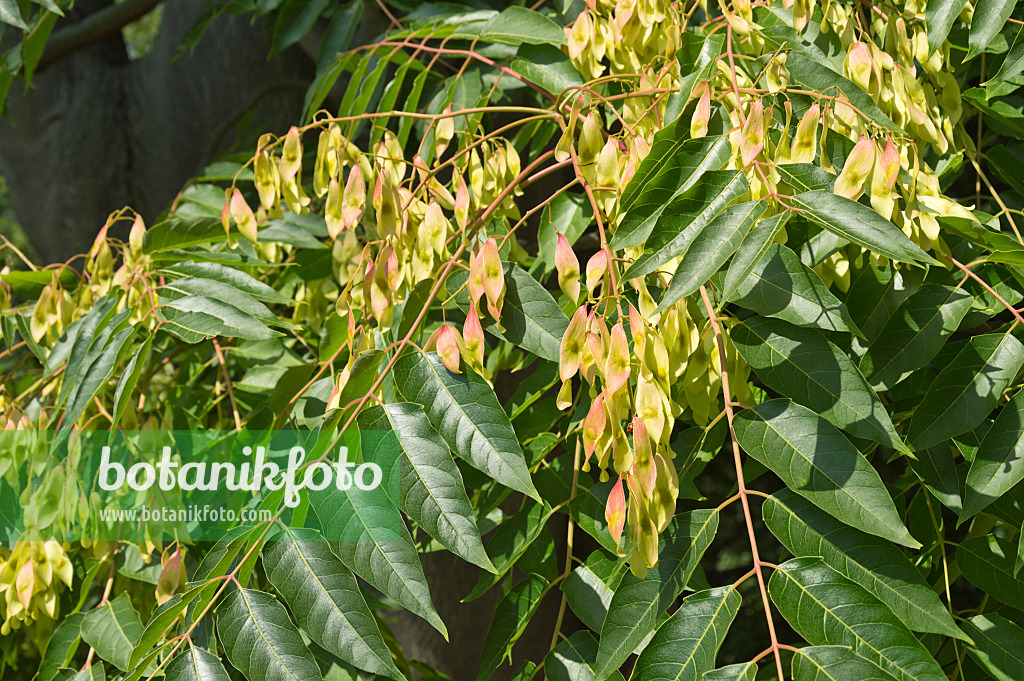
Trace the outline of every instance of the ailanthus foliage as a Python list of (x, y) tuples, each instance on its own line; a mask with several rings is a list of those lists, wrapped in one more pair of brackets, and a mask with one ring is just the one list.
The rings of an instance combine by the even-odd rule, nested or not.
[[(547, 595), (559, 602), (549, 654), (516, 667), (514, 679), (933, 681), (1024, 678), (1024, 393), (1021, 388), (1024, 282), (1024, 97), (1024, 13), (1013, 0), (895, 2), (592, 0), (487, 9), (443, 3), (397, 8), (393, 27), (371, 45), (350, 44), (363, 4), (233, 1), (210, 11), (271, 13), (276, 47), (297, 41), (320, 13), (328, 26), (305, 114), (284, 136), (264, 135), (250, 157), (225, 159), (202, 172), (158, 223), (147, 226), (130, 208), (112, 215), (87, 255), (67, 264), (3, 273), (3, 415), (7, 429), (49, 431), (62, 440), (83, 429), (381, 429), (394, 432), (401, 449), (402, 530), (392, 541), (329, 544), (313, 529), (291, 530), (267, 542), (274, 520), (238, 527), (213, 545), (152, 536), (148, 541), (44, 542), (9, 536), (0, 554), (0, 637), (7, 672), (44, 681), (165, 678), (176, 681), (437, 677), (403, 653), (381, 612), (406, 609), (446, 635), (418, 555), (443, 550), (480, 568), (459, 598), (501, 592), (474, 677), (486, 681), (502, 667)], [(34, 537), (100, 522), (94, 492), (73, 461), (0, 451), (0, 513)], [(56, 5), (0, 0), (0, 21), (31, 31), (45, 25)], [(6, 59), (9, 79), (37, 52), (30, 32)], [(310, 502), (321, 522), (359, 506)], [(132, 224), (126, 243), (107, 235), (122, 220)]]

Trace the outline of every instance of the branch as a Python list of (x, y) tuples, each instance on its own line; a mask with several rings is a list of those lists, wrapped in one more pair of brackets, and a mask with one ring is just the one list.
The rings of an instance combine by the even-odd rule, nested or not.
[(119, 4), (113, 4), (53, 33), (47, 43), (46, 49), (37, 68), (37, 73), (78, 50), (101, 41), (152, 11), (163, 0), (126, 0)]

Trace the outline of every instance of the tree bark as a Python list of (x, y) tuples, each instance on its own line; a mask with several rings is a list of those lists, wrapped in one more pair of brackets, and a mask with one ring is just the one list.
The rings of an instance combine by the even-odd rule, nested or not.
[[(27, 92), (14, 87), (8, 100), (9, 119), (0, 122), (0, 170), (6, 178), (15, 213), (43, 262), (62, 262), (88, 249), (110, 212), (129, 204), (150, 223), (169, 205), (184, 183), (221, 151), (243, 140), (235, 128), (250, 109), (255, 111), (249, 133), (285, 129), (300, 117), (305, 88), (313, 74), (313, 63), (298, 47), (268, 59), (268, 36), (259, 23), (252, 25), (249, 16), (222, 16), (213, 23), (194, 51), (169, 64), (183, 36), (206, 7), (205, 0), (177, 0), (165, 4), (163, 21), (153, 51), (142, 59), (129, 61), (119, 32), (69, 54), (37, 74)], [(78, 2), (71, 23), (110, 4), (105, 2)]]

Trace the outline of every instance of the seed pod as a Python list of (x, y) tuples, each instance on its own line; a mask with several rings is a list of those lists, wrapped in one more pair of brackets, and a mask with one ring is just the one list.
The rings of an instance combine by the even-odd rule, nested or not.
[(592, 256), (588, 262), (586, 270), (586, 286), (590, 294), (593, 294), (595, 288), (600, 283), (608, 269), (608, 253), (604, 250), (600, 250)]
[(607, 358), (607, 353), (610, 340), (608, 329), (602, 317), (596, 315), (596, 307), (588, 321), (588, 348), (596, 364), (603, 374)]
[(589, 11), (583, 11), (578, 16), (572, 27), (566, 27), (564, 29), (568, 43), (568, 53), (571, 60), (577, 60), (581, 55), (590, 41), (593, 31)]
[(900, 169), (900, 161), (899, 154), (891, 138), (889, 138), (884, 151), (878, 157), (877, 164), (871, 173), (870, 190), (870, 198), (872, 206), (878, 213), (887, 218), (891, 217), (895, 203), (892, 190)]
[[(620, 475), (625, 475), (631, 470), (634, 462), (634, 455), (629, 443), (625, 432), (619, 419), (613, 416), (611, 420), (612, 428), (612, 437), (613, 467), (615, 472)], [(606, 402), (606, 407), (611, 403)], [(604, 464), (601, 468), (605, 468)]]
[(584, 420), (582, 436), (585, 454), (585, 462), (588, 462), (596, 448), (598, 440), (604, 433), (607, 423), (607, 418), (604, 406), (604, 393), (601, 393), (592, 403), (587, 415)]
[(289, 179), (282, 182), (282, 196), (289, 210), (296, 214), (303, 215), (308, 213), (308, 207), (310, 199), (297, 179), (297, 175)]
[(440, 206), (434, 200), (428, 204), (421, 228), (432, 251), (439, 256), (443, 255), (445, 248), (445, 240), (447, 235), (451, 229), (451, 225), (444, 215)]
[(817, 145), (817, 131), (820, 119), (820, 109), (818, 104), (813, 104), (804, 115), (798, 125), (796, 135), (793, 141), (789, 160), (794, 163), (809, 163), (813, 161)]
[(764, 119), (763, 102), (759, 99), (751, 104), (750, 112), (742, 129), (741, 155), (744, 166), (749, 165), (763, 149), (764, 139)]
[(573, 402), (572, 383), (570, 379), (562, 382), (559, 392), (556, 398), (556, 407), (560, 410), (565, 410), (572, 406)]
[(327, 198), (324, 207), (324, 217), (328, 231), (332, 239), (337, 239), (340, 234), (344, 231), (345, 227), (343, 215), (344, 214), (343, 195), (337, 179), (332, 179), (327, 193)]
[(654, 456), (656, 469), (656, 483), (652, 500), (649, 506), (652, 512), (652, 518), (659, 533), (666, 529), (674, 514), (679, 491), (678, 476), (674, 465), (670, 462), (659, 452), (655, 452)]
[(376, 211), (377, 225), (377, 234), (382, 239), (392, 236), (397, 236), (400, 216), (397, 196), (386, 173), (378, 172), (373, 195), (373, 204)]
[(256, 153), (254, 165), (254, 178), (261, 205), (266, 210), (270, 210), (277, 202), (280, 184), (280, 177), (277, 165), (271, 162), (266, 151)]
[(283, 182), (288, 182), (295, 178), (301, 171), (302, 152), (300, 138), (300, 134), (297, 127), (292, 126), (286, 136), (282, 151), (280, 163), (280, 174)]
[(577, 96), (572, 105), (565, 131), (556, 146), (554, 152), (555, 160), (560, 163), (567, 161), (571, 158), (571, 152), (575, 131), (576, 123), (584, 105), (585, 101), (582, 96)]
[(863, 193), (868, 175), (874, 167), (876, 151), (874, 141), (866, 137), (862, 137), (847, 159), (842, 171), (836, 181), (834, 187), (834, 194), (855, 200)]
[(639, 416), (635, 416), (632, 421), (633, 433), (633, 444), (634, 458), (631, 473), (637, 477), (641, 490), (646, 497), (650, 497), (654, 490), (657, 473), (651, 443), (645, 423)]
[(248, 205), (240, 191), (236, 188), (229, 188), (227, 191), (229, 195), (231, 217), (235, 222), (238, 229), (247, 239), (254, 243), (257, 241), (257, 233), (256, 220), (252, 210)]
[(443, 154), (454, 135), (455, 128), (451, 104), (443, 111), (444, 117), (439, 119), (435, 131), (435, 156), (439, 159)]
[(437, 340), (437, 351), (438, 355), (445, 367), (454, 373), (461, 373), (459, 368), (460, 362), (460, 358), (458, 333), (451, 325), (445, 324), (439, 329)]
[(710, 88), (706, 82), (691, 119), (690, 128), (690, 134), (691, 138), (697, 138), (704, 137), (707, 133), (711, 113), (710, 100)]
[(594, 183), (601, 190), (596, 190), (597, 198), (602, 212), (608, 216), (612, 213), (616, 199), (616, 195), (623, 185), (619, 183), (619, 164), (620, 150), (618, 141), (614, 138), (609, 137), (601, 151), (597, 162)]
[(636, 398), (636, 407), (638, 414), (643, 420), (648, 432), (655, 442), (661, 442), (663, 438), (666, 422), (661, 395), (653, 382), (641, 378), (638, 379)]
[(858, 41), (851, 44), (847, 53), (844, 68), (850, 79), (866, 92), (872, 92), (872, 76), (877, 73), (877, 68), (872, 59), (869, 48), (865, 43)]
[(631, 303), (627, 303), (628, 307), (628, 319), (635, 352), (639, 355), (642, 355), (642, 350), (645, 340), (646, 325), (640, 313)]
[(586, 308), (582, 305), (576, 311), (570, 321), (561, 341), (559, 355), (559, 374), (562, 381), (567, 382), (579, 371), (582, 362), (584, 348), (586, 344)]
[(604, 372), (608, 393), (614, 393), (627, 383), (630, 375), (630, 356), (626, 337), (621, 321), (611, 329), (611, 337)]
[(458, 181), (454, 207), (456, 222), (461, 229), (465, 229), (468, 223), (470, 199), (468, 187), (461, 173), (458, 177)]
[(350, 172), (345, 188), (341, 211), (341, 223), (347, 229), (352, 229), (360, 220), (364, 212), (366, 200), (366, 190), (362, 172), (359, 165), (355, 164)]
[(130, 253), (133, 258), (139, 257), (142, 253), (143, 244), (146, 227), (140, 214), (136, 214), (129, 235), (129, 245)]
[(389, 245), (385, 245), (382, 250), (388, 255), (384, 261), (385, 265), (386, 281), (389, 290), (393, 292), (398, 288), (399, 282), (399, 262), (396, 251)]
[(186, 571), (180, 554), (180, 550), (176, 550), (163, 564), (163, 568), (158, 578), (155, 592), (157, 604), (161, 605), (186, 587)]
[(580, 269), (579, 262), (571, 246), (562, 234), (558, 234), (555, 255), (555, 264), (557, 272), (559, 287), (568, 298), (574, 302), (579, 301), (580, 285)]
[(327, 130), (322, 130), (318, 138), (318, 145), (313, 176), (313, 184), (315, 196), (322, 197), (328, 190), (331, 180), (335, 178), (338, 170), (337, 155), (337, 150), (331, 143), (331, 133)]
[(499, 320), (505, 289), (504, 275), (495, 239), (491, 236), (485, 243), (482, 252), (482, 282), (488, 305), (489, 310), (495, 321)]
[(483, 252), (481, 250), (472, 260), (470, 266), (469, 277), (467, 281), (467, 288), (471, 301), (478, 305), (481, 298), (484, 294), (483, 280), (484, 266)]
[(616, 549), (617, 553), (621, 552), (621, 540), (623, 528), (626, 518), (626, 502), (623, 487), (623, 478), (620, 476), (611, 490), (606, 503), (605, 517), (610, 535), (616, 544)]
[(483, 368), (484, 358), (484, 335), (478, 312), (475, 304), (471, 303), (463, 328), (462, 334), (465, 346), (467, 363), (478, 371)]
[(603, 136), (600, 122), (592, 110), (586, 116), (581, 131), (578, 150), (579, 161), (585, 178), (592, 181), (598, 156), (604, 144)]

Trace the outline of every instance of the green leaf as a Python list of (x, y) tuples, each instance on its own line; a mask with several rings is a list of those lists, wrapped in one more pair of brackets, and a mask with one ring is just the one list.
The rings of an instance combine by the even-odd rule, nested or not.
[(706, 672), (703, 677), (703, 681), (754, 681), (757, 673), (757, 663), (751, 662), (733, 664)]
[(158, 309), (159, 315), (164, 322), (161, 327), (187, 343), (195, 343), (206, 338), (217, 336), (232, 337), (255, 340), (262, 340), (281, 335), (270, 329), (259, 319), (243, 311), (231, 304), (203, 295), (188, 295), (174, 300), (163, 301)]
[(539, 500), (515, 432), (491, 387), (468, 367), (463, 366), (464, 374), (454, 374), (445, 367), (435, 353), (426, 354), (411, 352), (401, 357), (395, 365), (393, 372), (397, 389), (407, 400), (424, 406), (428, 419), (453, 451), (472, 465), (504, 485)]
[(529, 81), (539, 86), (551, 94), (559, 95), (568, 88), (583, 86), (583, 79), (566, 54), (552, 45), (530, 45), (524, 44), (520, 48), (510, 67)]
[(772, 600), (785, 618), (804, 639), (814, 646), (835, 645), (848, 647), (856, 654), (879, 666), (895, 678), (904, 681), (943, 681), (946, 676), (924, 646), (893, 614), (887, 606), (860, 586), (851, 582), (816, 558), (800, 558), (783, 563), (769, 580), (769, 590)]
[(564, 580), (561, 587), (570, 608), (585, 625), (596, 632), (600, 632), (614, 593), (628, 568), (626, 561), (610, 557), (603, 550), (594, 550), (584, 563), (576, 567)]
[[(446, 627), (434, 609), (429, 590), (415, 546), (402, 518), (392, 518), (393, 508), (381, 508), (378, 504), (386, 504), (390, 501), (332, 488), (310, 493), (311, 505), (328, 537), (344, 536), (342, 540), (334, 543), (332, 548), (343, 564), (360, 577), (408, 610), (427, 621), (447, 639)], [(351, 528), (355, 528), (355, 536), (347, 536)]]
[(492, 572), (496, 571), (484, 549), (474, 517), (474, 511), (465, 490), (462, 476), (445, 442), (431, 426), (422, 407), (418, 404), (396, 403), (365, 409), (359, 414), (358, 423), (362, 430), (391, 430), (395, 432), (402, 452), (399, 466), (401, 509), (430, 535), (455, 554), (470, 562)]
[[(826, 61), (821, 61), (799, 53), (799, 49), (790, 49), (787, 56), (786, 67), (793, 82), (806, 89), (822, 92), (827, 91), (831, 94), (841, 91), (856, 108), (876, 123), (885, 128), (892, 134), (899, 135), (905, 134), (874, 102), (869, 94), (831, 68)], [(797, 42), (803, 42), (802, 36)]]
[(171, 598), (156, 608), (146, 625), (141, 636), (130, 657), (128, 664), (130, 668), (135, 669), (144, 660), (156, 644), (162, 640), (181, 615), (195, 599), (201, 595), (212, 598), (220, 584), (208, 580), (193, 586), (183, 593), (176, 594)]
[(114, 397), (113, 420), (110, 426), (111, 432), (115, 430), (130, 402), (133, 397), (134, 390), (142, 371), (148, 361), (154, 335), (149, 335), (144, 342), (137, 347), (125, 368), (116, 388)]
[(900, 229), (871, 209), (857, 202), (824, 190), (816, 190), (797, 195), (790, 200), (794, 206), (803, 210), (802, 216), (821, 227), (864, 248), (897, 261), (912, 263), (937, 263), (934, 259), (912, 242)]
[(378, 378), (379, 367), (384, 357), (384, 353), (377, 349), (367, 349), (358, 354), (352, 366), (349, 380), (341, 390), (339, 404), (346, 405), (353, 401), (364, 397)]
[(660, 626), (637, 660), (631, 678), (640, 681), (675, 681), (679, 679), (698, 679), (714, 668), (716, 656), (743, 600), (734, 587), (728, 586), (699, 592), (688, 597), (666, 622)]
[(816, 331), (800, 328), (783, 321), (764, 317), (753, 317), (734, 327), (730, 336), (737, 349), (759, 378), (771, 389), (816, 412), (834, 425), (858, 437), (867, 438), (905, 452), (906, 447), (900, 440), (881, 401), (846, 354)]
[(654, 630), (658, 620), (683, 590), (717, 532), (719, 516), (718, 511), (701, 509), (675, 516), (661, 536), (658, 566), (647, 571), (646, 577), (638, 577), (631, 572), (625, 575), (612, 598), (601, 632), (595, 671), (597, 681), (607, 679)]
[(22, 16), (18, 6), (17, 0), (0, 0), (0, 22), (13, 26), (27, 32), (29, 28)]
[(647, 239), (662, 215), (676, 198), (691, 190), (706, 172), (722, 169), (731, 154), (731, 144), (726, 136), (712, 136), (694, 139), (689, 138), (689, 122), (677, 121), (656, 133), (652, 149), (642, 162), (622, 193), (620, 208), (624, 217), (611, 239), (610, 246), (615, 250), (642, 245)]
[(192, 277), (215, 281), (228, 285), (245, 293), (257, 300), (268, 303), (289, 303), (290, 299), (265, 283), (242, 271), (220, 263), (189, 261), (181, 263), (176, 263), (164, 269), (184, 277)]
[(856, 332), (857, 328), (845, 306), (831, 293), (815, 272), (801, 263), (797, 255), (787, 247), (779, 244), (770, 244), (766, 253), (752, 268), (747, 279), (738, 284), (732, 300), (739, 305), (763, 315), (779, 318), (799, 326), (820, 328), (833, 331)]
[(593, 220), (593, 210), (586, 195), (565, 192), (557, 195), (543, 212), (543, 218), (538, 229), (538, 251), (536, 260), (530, 272), (539, 272), (542, 279), (555, 269), (554, 261), (558, 234), (562, 234), (571, 246), (576, 242)]
[(959, 353), (945, 366), (932, 382), (910, 420), (906, 437), (908, 444), (915, 450), (926, 448), (976, 428), (993, 409), (1024, 363), (1024, 346), (1008, 332), (1000, 334), (988, 334), (970, 338)]
[(229, 595), (217, 609), (217, 632), (229, 661), (250, 681), (321, 681), (322, 677), (318, 666), (284, 607), (270, 594), (248, 589), (237, 589)]
[(188, 218), (174, 217), (153, 226), (145, 233), (143, 241), (143, 252), (150, 254), (163, 251), (222, 242), (227, 236), (219, 218), (209, 217), (192, 217)]
[(1017, 0), (978, 0), (971, 21), (969, 37), (969, 50), (964, 62), (986, 50), (992, 40), (1001, 30), (1015, 7)]
[(192, 645), (187, 647), (168, 664), (165, 677), (167, 681), (230, 681), (230, 677), (217, 656), (200, 647)]
[(277, 13), (277, 20), (274, 27), (270, 55), (277, 53), (296, 43), (310, 33), (316, 21), (329, 4), (330, 0), (304, 0), (300, 2), (288, 3)]
[[(527, 272), (509, 263), (503, 263), (506, 288), (501, 318), (505, 330), (501, 332), (495, 328), (493, 320), (488, 316), (482, 320), (485, 329), (496, 337), (513, 343), (544, 359), (557, 362), (562, 338), (568, 326), (568, 319), (549, 292)], [(469, 297), (464, 285), (468, 278), (468, 272), (464, 270), (451, 274), (446, 281), (446, 288), (450, 291), (456, 291), (455, 300), (464, 310), (469, 308)]]
[(1024, 609), (1024, 582), (1014, 576), (1016, 549), (1009, 541), (990, 535), (970, 538), (960, 544), (956, 552), (956, 563), (965, 578), (972, 584), (996, 600), (1015, 608)]
[(478, 582), (463, 601), (468, 602), (476, 599), (497, 583), (515, 564), (525, 552), (542, 533), (551, 514), (551, 508), (545, 504), (529, 503), (501, 524), (494, 533), (487, 545), (487, 552), (497, 572), (481, 572)]
[[(121, 316), (116, 317), (117, 321), (113, 322), (119, 298), (115, 295), (108, 294), (97, 301), (88, 312), (69, 326), (64, 336), (54, 346), (46, 361), (47, 371), (51, 373), (57, 370), (62, 364), (66, 363), (65, 376), (78, 376), (80, 368), (96, 342), (109, 336), (109, 331), (123, 320)], [(74, 381), (63, 380), (57, 402), (62, 405), (68, 398), (74, 386)]]
[[(595, 681), (594, 664), (597, 656), (598, 644), (593, 635), (587, 631), (577, 631), (567, 638), (559, 642), (546, 656), (544, 662), (545, 677), (551, 681)], [(622, 675), (617, 671), (612, 674), (611, 678), (616, 681), (622, 681)]]
[(964, 625), (965, 632), (973, 639), (973, 645), (967, 646), (967, 651), (975, 661), (997, 681), (1017, 681), (1024, 678), (1024, 629), (999, 614), (981, 614), (968, 619)]
[(761, 509), (765, 524), (786, 548), (797, 557), (820, 557), (827, 565), (866, 590), (888, 606), (904, 625), (913, 630), (966, 639), (937, 595), (902, 551), (889, 542), (846, 526), (789, 490), (780, 490), (767, 499)]
[(477, 681), (483, 681), (491, 677), (506, 656), (510, 656), (512, 647), (525, 630), (550, 586), (550, 581), (538, 575), (529, 575), (524, 579), (518, 582), (497, 602), (491, 624), (483, 644), (481, 668), (477, 676)]
[(927, 449), (915, 452), (917, 459), (909, 462), (912, 469), (931, 494), (945, 506), (958, 515), (962, 509), (961, 487), (965, 477), (963, 467), (956, 464), (953, 448), (949, 442), (944, 442)]
[(50, 637), (43, 654), (38, 673), (38, 681), (53, 681), (60, 668), (68, 667), (78, 647), (81, 636), (81, 626), (86, 614), (76, 612), (66, 616), (56, 627)]
[(261, 552), (268, 578), (288, 604), (299, 626), (313, 641), (341, 659), (369, 672), (401, 681), (405, 678), (395, 665), (372, 612), (365, 602), (355, 578), (330, 550), (322, 536), (313, 530), (285, 528), (282, 533), (268, 541)]
[(960, 513), (959, 524), (976, 514), (1017, 484), (1024, 476), (1024, 391), (1018, 391), (1015, 397), (1002, 410), (986, 434), (976, 453), (967, 476), (963, 511)]
[(92, 400), (106, 384), (112, 376), (115, 368), (130, 344), (135, 332), (133, 326), (119, 330), (107, 343), (94, 345), (81, 365), (79, 381), (73, 394), (69, 395), (68, 403), (61, 428), (61, 434), (70, 430)]
[(658, 311), (663, 310), (683, 297), (693, 294), (709, 280), (738, 248), (754, 222), (759, 219), (766, 209), (766, 203), (759, 201), (753, 201), (730, 206), (715, 218), (695, 237), (678, 266), (666, 291), (659, 304)]
[[(679, 66), (680, 77), (677, 92), (673, 92), (667, 100), (664, 117), (665, 121), (676, 121), (691, 98), (698, 83), (707, 79), (721, 54), (725, 43), (724, 37), (719, 34), (704, 35), (683, 31), (678, 38), (680, 46), (676, 53), (676, 60)], [(687, 125), (687, 134), (689, 121), (686, 121)]]
[(83, 640), (94, 649), (99, 657), (125, 671), (129, 669), (129, 660), (135, 646), (139, 641), (144, 630), (138, 613), (133, 609), (128, 593), (123, 593), (112, 600), (86, 613), (81, 625), (81, 635)]
[[(787, 164), (779, 164), (777, 168), (781, 180), (795, 189), (797, 194), (815, 190), (832, 190), (836, 176), (812, 163), (789, 163)], [(785, 211), (787, 215), (791, 211)]]
[[(963, 100), (988, 116), (992, 120), (1005, 126), (1009, 129), (1011, 135), (1019, 139), (1024, 138), (1024, 116), (1020, 110), (1006, 101), (995, 99), (989, 100), (986, 91), (980, 88), (971, 88), (962, 93)], [(989, 81), (989, 87), (996, 85), (993, 81)], [(1022, 57), (1024, 57), (1024, 48), (1022, 48)], [(1020, 63), (1024, 68), (1024, 60)]]
[(789, 400), (775, 399), (739, 412), (734, 421), (735, 432), (740, 445), (749, 455), (778, 475), (789, 488), (844, 523), (866, 532), (912, 548), (917, 548), (921, 545), (909, 534), (879, 474), (861, 453), (830, 423), (814, 412)]
[[(1018, 32), (1009, 51), (1005, 57), (996, 74), (985, 83), (985, 89), (988, 94), (994, 93), (996, 87), (1024, 71), (1024, 26)], [(976, 97), (973, 101), (977, 102), (981, 99)]]
[(925, 24), (927, 31), (929, 54), (939, 49), (949, 34), (954, 22), (966, 5), (966, 0), (927, 0), (925, 15)]
[(963, 288), (926, 284), (910, 296), (888, 321), (868, 348), (860, 363), (860, 369), (875, 389), (890, 389), (915, 370), (927, 365), (941, 349), (948, 338), (955, 331), (971, 307), (972, 297)]
[(624, 279), (630, 279), (650, 274), (674, 258), (684, 255), (700, 232), (733, 201), (748, 191), (749, 186), (743, 172), (722, 170), (705, 173), (693, 187), (679, 196), (664, 208), (664, 212), (655, 224), (645, 243), (645, 253), (638, 258), (623, 275)]
[(791, 211), (785, 211), (759, 221), (745, 236), (731, 263), (726, 275), (722, 300), (727, 301), (733, 299), (742, 283), (746, 281), (760, 261), (765, 257), (774, 242), (776, 236), (785, 225), (791, 215)]
[(563, 29), (549, 18), (535, 11), (520, 6), (512, 6), (506, 8), (479, 27), (478, 31), (481, 38), (491, 42), (510, 45), (530, 44), (562, 46), (568, 43)]
[(859, 681), (893, 681), (894, 677), (872, 662), (859, 655), (850, 648), (843, 646), (813, 646), (800, 649), (793, 657), (793, 681), (844, 681), (849, 678)]

